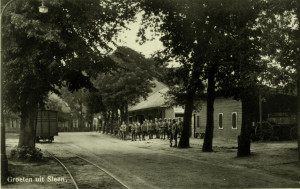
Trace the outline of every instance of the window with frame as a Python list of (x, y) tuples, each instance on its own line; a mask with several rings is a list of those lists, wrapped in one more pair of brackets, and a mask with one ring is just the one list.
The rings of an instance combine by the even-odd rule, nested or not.
[(196, 116), (196, 124), (197, 128), (200, 128), (200, 116), (198, 116), (200, 115)]
[(223, 113), (219, 113), (218, 116), (218, 121), (219, 125), (218, 123), (219, 127), (217, 128), (222, 129), (223, 129)]
[(237, 129), (237, 112), (232, 112), (232, 129)]

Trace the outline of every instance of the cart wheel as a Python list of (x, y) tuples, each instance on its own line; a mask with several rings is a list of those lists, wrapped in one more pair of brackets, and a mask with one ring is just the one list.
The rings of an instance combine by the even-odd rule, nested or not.
[(273, 126), (268, 122), (263, 122), (262, 125), (258, 125), (255, 129), (255, 136), (258, 138), (256, 139), (263, 140), (270, 140), (272, 138), (273, 134)]
[(297, 140), (298, 138), (298, 132), (297, 127), (292, 127), (290, 130), (290, 138), (293, 140)]
[(201, 133), (201, 138), (204, 139), (205, 137), (205, 133)]

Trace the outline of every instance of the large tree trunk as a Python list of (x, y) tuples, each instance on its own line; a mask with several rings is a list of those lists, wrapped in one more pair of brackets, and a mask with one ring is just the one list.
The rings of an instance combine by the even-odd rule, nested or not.
[(187, 94), (187, 99), (186, 99), (184, 115), (183, 127), (182, 134), (180, 138), (179, 144), (179, 148), (189, 148), (190, 146), (189, 141), (191, 128), (190, 130), (191, 122), (191, 121), (193, 110), (193, 105), (195, 93), (195, 91), (191, 91), (191, 92)]
[(89, 129), (90, 131), (94, 131), (94, 127), (93, 122), (94, 122), (93, 118), (94, 119), (92, 114), (91, 119), (90, 117), (88, 122), (90, 127)]
[(112, 118), (110, 128), (110, 133), (113, 134), (114, 129), (116, 125), (118, 117), (118, 108), (113, 108), (112, 111)]
[(187, 88), (187, 93), (185, 103), (184, 115), (183, 126), (182, 135), (181, 133), (180, 140), (178, 146), (180, 148), (189, 148), (190, 146), (189, 139), (191, 135), (191, 122), (193, 110), (194, 100), (197, 89), (201, 83), (199, 85), (199, 82), (200, 72), (196, 70), (193, 70), (191, 79)]
[(83, 131), (84, 127), (83, 122), (83, 111), (82, 113), (83, 109), (82, 104), (83, 103), (79, 102), (80, 108), (80, 117), (79, 130), (82, 131)]
[(252, 155), (251, 154), (250, 148), (251, 144), (251, 137), (252, 127), (251, 122), (252, 124), (252, 119), (251, 115), (253, 111), (255, 111), (257, 100), (257, 98), (248, 96), (242, 99), (242, 122), (241, 133), (239, 137), (238, 135), (238, 149), (237, 156), (240, 157)]
[(38, 106), (37, 104), (34, 104), (32, 107), (24, 109), (21, 113), (21, 125), (19, 138), (19, 142), (18, 147), (23, 147), (23, 146), (31, 148), (35, 148), (36, 129), (36, 122), (37, 118)]
[(125, 122), (125, 116), (124, 105), (123, 102), (120, 108), (120, 114), (121, 124), (124, 120)]
[(215, 91), (215, 83), (214, 72), (212, 68), (208, 76), (207, 101), (207, 120), (206, 125), (205, 136), (203, 145), (202, 150), (204, 152), (211, 152), (213, 151), (212, 146), (213, 141), (214, 123), (214, 109)]
[(104, 114), (104, 122), (102, 130), (103, 132), (102, 131), (103, 135), (105, 133), (107, 129), (107, 125), (109, 121), (109, 114), (106, 110), (103, 114)]
[(109, 133), (112, 122), (113, 112), (113, 110), (110, 110), (108, 114), (108, 122), (106, 126), (106, 134), (108, 134)]

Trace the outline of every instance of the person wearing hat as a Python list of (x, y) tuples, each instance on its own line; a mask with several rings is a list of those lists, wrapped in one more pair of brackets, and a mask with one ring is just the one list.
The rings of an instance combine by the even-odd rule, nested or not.
[(155, 126), (152, 120), (151, 119), (148, 123), (148, 129), (149, 139), (153, 139), (153, 135)]
[(159, 131), (160, 139), (164, 139), (164, 121), (163, 123), (162, 118), (159, 118), (159, 123), (158, 121), (159, 127)]
[(168, 132), (169, 127), (169, 123), (167, 118), (164, 119), (163, 128), (163, 130), (164, 140), (166, 135), (167, 135), (167, 139), (169, 139), (169, 130)]
[(131, 139), (132, 141), (136, 141), (136, 122), (133, 122), (132, 126), (131, 127)]
[(122, 140), (126, 140), (126, 131), (127, 127), (124, 121), (123, 120), (121, 127), (122, 136)]
[(174, 147), (177, 147), (177, 139), (178, 129), (178, 125), (176, 121), (176, 119), (173, 119), (171, 124), (170, 143), (170, 147), (172, 147), (172, 143), (174, 139), (175, 143)]
[(182, 118), (179, 118), (178, 121), (178, 137), (180, 138), (182, 134), (183, 128), (183, 123)]
[(137, 135), (139, 137), (139, 141), (141, 141), (141, 126), (139, 122), (137, 122), (136, 125), (135, 130), (136, 134), (135, 138), (137, 138)]
[(144, 120), (141, 126), (142, 134), (142, 140), (145, 140), (145, 137), (147, 133), (147, 127), (146, 123), (147, 125), (147, 120)]
[(170, 139), (172, 134), (172, 123), (173, 123), (171, 118), (170, 117), (167, 121), (167, 131), (168, 139)]
[(159, 133), (160, 135), (160, 125), (157, 118), (155, 118), (155, 124), (154, 122), (155, 127), (155, 131), (156, 139), (159, 139), (160, 138)]

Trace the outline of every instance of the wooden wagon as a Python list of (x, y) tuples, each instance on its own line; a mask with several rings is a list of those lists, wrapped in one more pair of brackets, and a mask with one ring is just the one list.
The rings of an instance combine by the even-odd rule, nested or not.
[(40, 110), (39, 109), (37, 118), (36, 135), (36, 142), (38, 142), (41, 140), (47, 140), (50, 142), (52, 142), (54, 140), (54, 136), (58, 136), (58, 113), (57, 111), (47, 110)]

